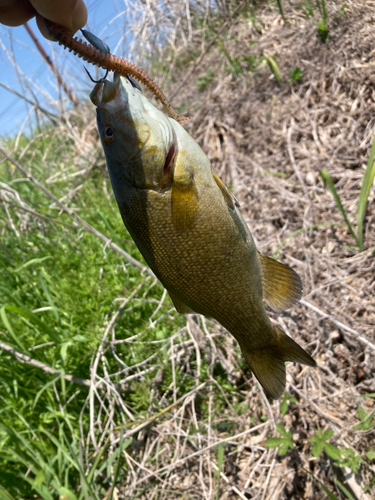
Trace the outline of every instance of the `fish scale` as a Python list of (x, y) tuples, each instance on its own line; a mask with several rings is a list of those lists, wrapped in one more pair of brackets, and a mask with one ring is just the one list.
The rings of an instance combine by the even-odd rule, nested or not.
[(102, 141), (114, 193), (125, 225), (148, 264), (169, 293), (177, 310), (182, 313), (199, 313), (217, 320), (237, 339), (244, 357), (268, 396), (272, 398), (280, 397), (285, 388), (285, 362), (292, 360), (315, 367), (315, 362), (310, 355), (271, 322), (264, 307), (263, 299), (275, 310), (281, 311), (292, 305), (300, 298), (302, 287), (299, 277), (291, 268), (258, 253), (248, 227), (239, 210), (238, 202), (212, 170), (209, 160), (196, 142), (175, 120), (167, 117), (150, 103), (144, 95), (125, 78), (115, 74), (113, 82), (106, 80), (98, 82), (90, 96), (97, 108), (98, 128)]

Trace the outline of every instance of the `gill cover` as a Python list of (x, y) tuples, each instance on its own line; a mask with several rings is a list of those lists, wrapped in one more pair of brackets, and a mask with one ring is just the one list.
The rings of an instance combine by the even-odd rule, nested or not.
[(116, 194), (116, 186), (124, 179), (136, 188), (159, 190), (168, 184), (169, 176), (165, 177), (165, 166), (168, 165), (168, 174), (173, 164), (174, 156), (177, 150), (174, 132), (170, 119), (148, 101), (139, 89), (131, 80), (115, 73), (113, 82), (106, 79), (101, 81), (96, 84), (90, 96), (97, 109), (97, 119), (98, 129), (102, 142), (113, 187)]

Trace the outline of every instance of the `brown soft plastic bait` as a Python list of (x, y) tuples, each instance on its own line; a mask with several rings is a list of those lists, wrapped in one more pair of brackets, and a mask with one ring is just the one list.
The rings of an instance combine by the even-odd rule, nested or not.
[(174, 119), (181, 124), (191, 119), (190, 117), (184, 117), (177, 113), (156, 83), (142, 70), (126, 59), (111, 54), (107, 51), (103, 51), (73, 36), (71, 32), (65, 28), (55, 23), (45, 20), (45, 24), (51, 36), (55, 38), (57, 42), (82, 59), (109, 71), (113, 71), (123, 76), (129, 75), (139, 81), (149, 89), (162, 104), (169, 117)]

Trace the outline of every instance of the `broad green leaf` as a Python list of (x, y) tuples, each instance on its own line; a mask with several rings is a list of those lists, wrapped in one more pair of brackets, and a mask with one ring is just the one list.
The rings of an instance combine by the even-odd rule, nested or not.
[(317, 457), (322, 453), (323, 449), (324, 443), (320, 441), (318, 441), (312, 448), (312, 453), (314, 457)]
[(292, 433), (291, 431), (287, 432), (284, 426), (280, 424), (276, 424), (276, 428), (280, 435), (281, 435), (288, 438), (292, 437)]
[(280, 405), (280, 412), (283, 416), (284, 415), (287, 413), (288, 408), (288, 404), (286, 400), (283, 400)]
[(329, 443), (325, 443), (324, 446), (324, 450), (329, 457), (335, 460), (340, 460), (341, 458), (341, 454), (339, 449), (335, 446)]
[(268, 438), (264, 445), (265, 447), (272, 448), (276, 448), (281, 445), (284, 441), (284, 438)]
[(326, 441), (330, 439), (333, 435), (334, 433), (332, 429), (328, 429), (323, 433), (322, 438), (325, 442)]

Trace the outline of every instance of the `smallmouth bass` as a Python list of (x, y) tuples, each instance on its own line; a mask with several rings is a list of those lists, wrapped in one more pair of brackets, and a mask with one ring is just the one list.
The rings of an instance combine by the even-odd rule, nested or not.
[(293, 361), (312, 366), (317, 366), (312, 357), (287, 335), (271, 323), (264, 307), (263, 300), (275, 311), (283, 311), (299, 300), (303, 289), (300, 279), (292, 269), (258, 252), (248, 228), (239, 210), (239, 204), (212, 169), (209, 160), (197, 143), (176, 121), (164, 115), (127, 78), (115, 74), (113, 82), (106, 80), (99, 81), (91, 93), (91, 99), (97, 108), (97, 122), (113, 189), (123, 221), (149, 266), (168, 292), (178, 312), (185, 314), (198, 313), (215, 319), (235, 337), (249, 366), (269, 397), (278, 399), (285, 389), (285, 361)]

